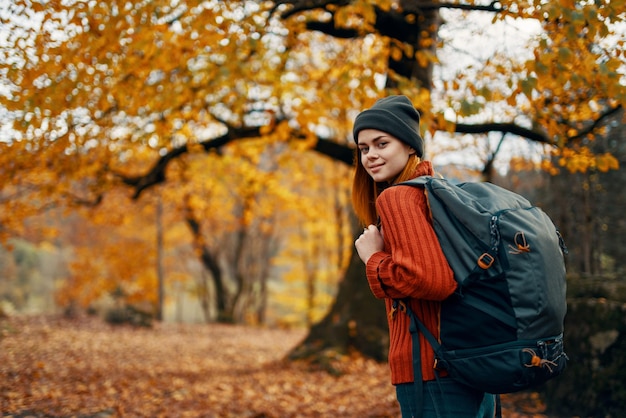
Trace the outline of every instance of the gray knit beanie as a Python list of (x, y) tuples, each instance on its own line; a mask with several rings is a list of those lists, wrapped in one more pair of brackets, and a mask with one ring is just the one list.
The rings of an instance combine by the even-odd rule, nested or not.
[(420, 116), (410, 100), (405, 96), (396, 95), (380, 99), (370, 108), (362, 112), (356, 117), (353, 128), (353, 137), (355, 142), (357, 142), (359, 132), (364, 129), (376, 129), (387, 133), (395, 137), (415, 149), (418, 157), (422, 157), (424, 149), (423, 140), (419, 133), (419, 128)]

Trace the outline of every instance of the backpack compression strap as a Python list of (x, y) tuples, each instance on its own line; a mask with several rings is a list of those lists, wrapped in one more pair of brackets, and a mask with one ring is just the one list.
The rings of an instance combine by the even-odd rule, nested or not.
[(414, 378), (415, 402), (415, 408), (416, 414), (413, 418), (421, 418), (423, 413), (423, 383), (422, 374), (421, 353), (419, 337), (421, 331), (437, 355), (440, 345), (432, 334), (404, 301), (394, 299), (393, 304), (394, 309), (404, 310), (410, 319), (410, 324), (409, 328), (412, 338), (412, 354)]

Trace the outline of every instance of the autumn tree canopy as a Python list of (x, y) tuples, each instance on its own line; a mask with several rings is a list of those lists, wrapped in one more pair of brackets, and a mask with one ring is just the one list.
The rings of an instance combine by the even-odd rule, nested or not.
[[(563, 168), (572, 171), (617, 169), (617, 160), (608, 152), (592, 153), (593, 139), (606, 133), (605, 119), (619, 111), (626, 101), (624, 41), (625, 1), (582, 1), (418, 2), (385, 0), (313, 1), (63, 1), (46, 4), (20, 0), (3, 5), (0, 81), (3, 124), (0, 141), (0, 237), (25, 235), (25, 220), (52, 208), (102, 207), (104, 199), (121, 193), (136, 200), (164, 181), (167, 191), (159, 189), (191, 233), (187, 238), (213, 280), (211, 286), (219, 288), (222, 275), (226, 281), (222, 313), (233, 317), (242, 306), (261, 307), (263, 298), (245, 302), (236, 295), (263, 295), (263, 279), (257, 278), (253, 285), (240, 278), (268, 276), (268, 270), (245, 271), (255, 253), (254, 264), (277, 256), (285, 237), (276, 238), (276, 226), (302, 237), (315, 236), (322, 240), (307, 249), (317, 262), (307, 267), (337, 276), (346, 268), (351, 247), (348, 214), (349, 167), (352, 162), (351, 124), (356, 113), (387, 93), (408, 94), (421, 112), (427, 149), (438, 135), (499, 133), (520, 136), (547, 146), (543, 166), (554, 173)], [(448, 23), (439, 17), (446, 11), (448, 18), (472, 20), (476, 13), (488, 14), (495, 25), (525, 22), (538, 28), (522, 52), (497, 49), (488, 58), (448, 72), (432, 72), (447, 63), (437, 53), (445, 47), (438, 31)], [(279, 210), (295, 215), (292, 220), (274, 218)], [(334, 225), (329, 235), (319, 235), (320, 225)], [(250, 246), (252, 230), (262, 232)], [(324, 198), (326, 205), (314, 206), (309, 203)]]

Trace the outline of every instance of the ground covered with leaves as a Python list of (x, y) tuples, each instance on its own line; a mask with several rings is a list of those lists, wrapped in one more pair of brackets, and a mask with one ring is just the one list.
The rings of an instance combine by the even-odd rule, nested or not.
[[(310, 363), (285, 361), (286, 354), (305, 337), (307, 331), (270, 329), (222, 325), (158, 324), (150, 328), (136, 328), (128, 326), (111, 326), (96, 318), (67, 319), (38, 316), (0, 319), (0, 416), (27, 417), (244, 417), (265, 418), (308, 417), (400, 417), (387, 366), (359, 357), (339, 358), (332, 364), (335, 374)], [(504, 397), (504, 417), (541, 417), (541, 404), (536, 397), (527, 394), (520, 397)]]

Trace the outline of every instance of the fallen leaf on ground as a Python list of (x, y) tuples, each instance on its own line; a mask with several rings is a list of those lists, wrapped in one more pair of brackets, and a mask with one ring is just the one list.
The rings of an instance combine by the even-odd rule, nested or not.
[[(53, 317), (35, 316), (4, 319), (0, 323), (0, 410), (3, 416), (24, 417), (195, 417), (218, 418), (360, 417), (383, 418), (400, 416), (387, 365), (358, 357), (346, 358), (338, 377), (301, 362), (287, 362), (284, 357), (307, 335), (305, 330), (269, 329), (217, 324), (157, 324), (152, 328), (135, 328), (128, 326), (112, 326), (92, 317), (71, 320)], [(540, 418), (543, 407), (538, 399), (526, 394), (517, 397), (510, 395), (503, 397), (504, 416), (514, 418), (531, 417)]]

